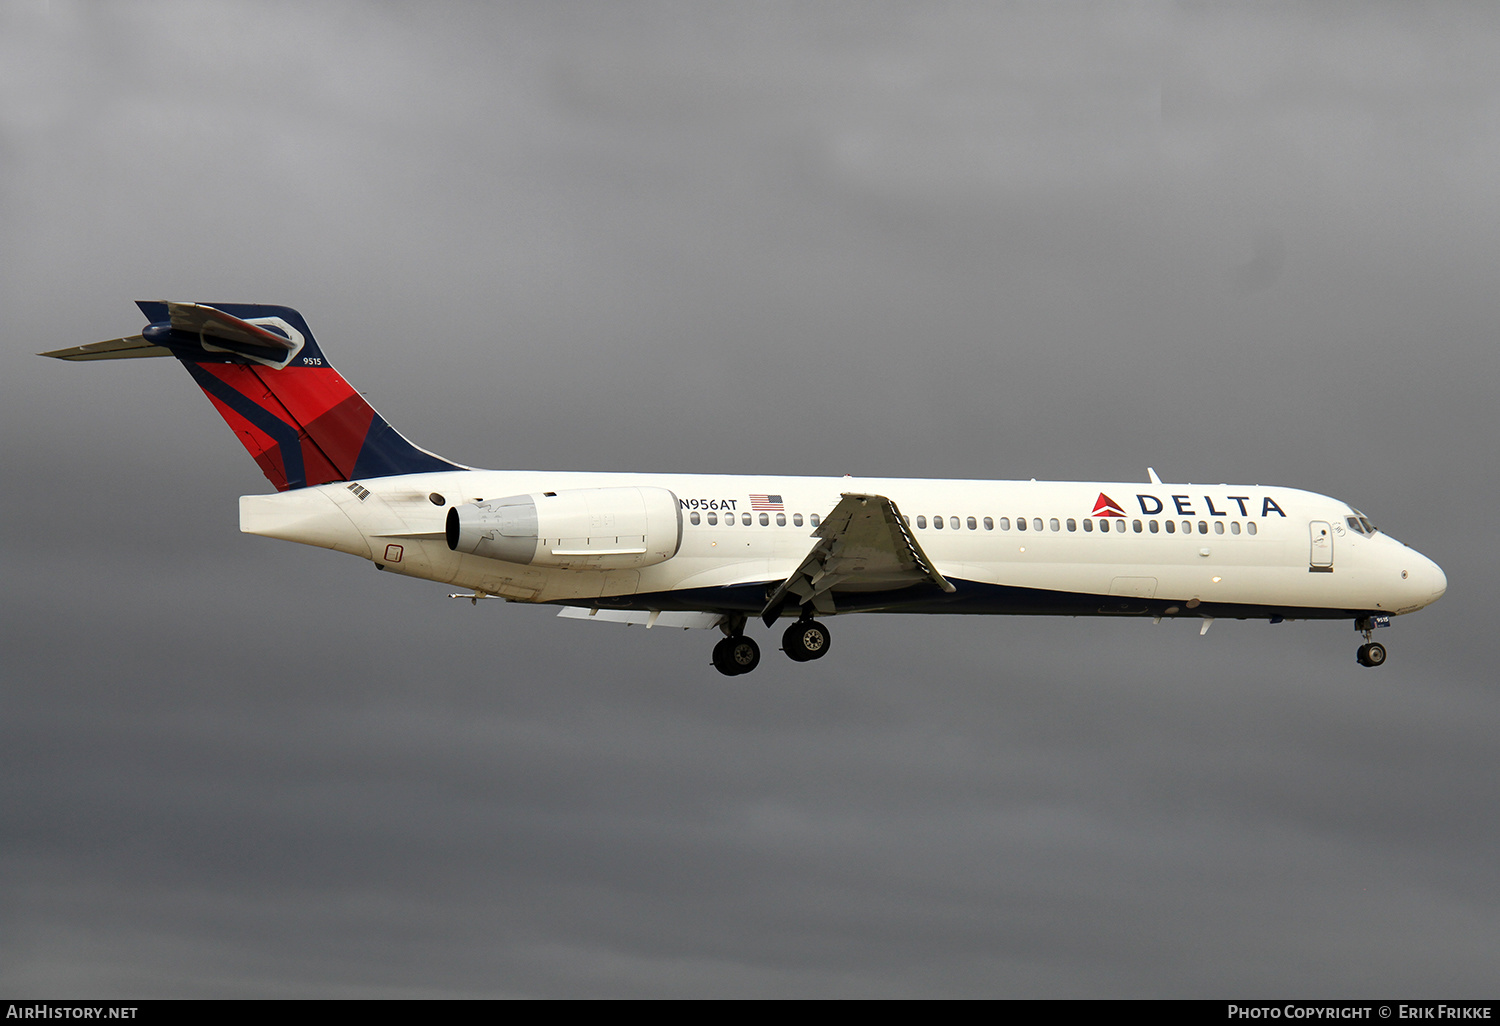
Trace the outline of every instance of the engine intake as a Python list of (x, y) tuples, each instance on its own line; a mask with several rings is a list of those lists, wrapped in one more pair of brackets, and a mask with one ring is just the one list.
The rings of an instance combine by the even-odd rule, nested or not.
[(450, 507), (446, 521), (446, 536), (449, 549), (511, 563), (561, 569), (633, 569), (661, 563), (676, 554), (682, 541), (683, 527), (679, 501), (673, 491), (656, 487), (614, 487), (527, 494)]

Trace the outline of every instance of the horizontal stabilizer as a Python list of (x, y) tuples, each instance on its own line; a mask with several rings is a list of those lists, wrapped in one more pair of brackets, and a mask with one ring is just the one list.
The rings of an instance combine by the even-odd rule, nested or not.
[(137, 335), (40, 353), (38, 355), (73, 361), (85, 361), (166, 356), (173, 355), (170, 349), (153, 344), (141, 335)]
[[(305, 347), (309, 334), (279, 314), (288, 313), (300, 322), (295, 312), (275, 307), (237, 307), (244, 317), (204, 304), (167, 302), (139, 304), (148, 317), (158, 317), (139, 335), (37, 354), (74, 361), (164, 356), (177, 356), (185, 360), (236, 358), (274, 368), (286, 367)], [(312, 365), (322, 366), (321, 354), (313, 349), (310, 354), (318, 358)]]
[(237, 342), (288, 351), (297, 347), (291, 339), (251, 322), (204, 304), (168, 302), (167, 306), (172, 329), (232, 342)]
[[(167, 302), (165, 306), (172, 336), (180, 342), (184, 338), (195, 339), (203, 351), (236, 354), (254, 362), (275, 368), (286, 367), (305, 345), (305, 334), (284, 319), (277, 317), (244, 318), (207, 304)], [(149, 337), (162, 326), (153, 325), (144, 333)]]

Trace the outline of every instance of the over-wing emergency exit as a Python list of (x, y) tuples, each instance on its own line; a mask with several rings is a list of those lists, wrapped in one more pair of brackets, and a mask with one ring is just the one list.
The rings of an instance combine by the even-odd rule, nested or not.
[(75, 362), (170, 355), (183, 363), (277, 491), (240, 497), (240, 530), (345, 552), (372, 561), (378, 569), (459, 587), (458, 597), (558, 605), (563, 616), (656, 626), (719, 628), (712, 664), (727, 676), (754, 670), (761, 650), (745, 628), (787, 620), (780, 647), (794, 662), (820, 660), (831, 648), (827, 618), (855, 612), (1065, 615), (1196, 619), (1205, 633), (1215, 619), (1349, 619), (1364, 638), (1355, 655), (1363, 666), (1379, 666), (1387, 657), (1372, 631), (1437, 600), (1447, 585), (1436, 563), (1378, 530), (1365, 515), (1334, 498), (1287, 487), (1165, 484), (1151, 471), (1149, 483), (928, 480), (478, 470), (419, 449), (388, 424), (329, 364), (299, 312), (282, 306), (140, 302), (148, 323), (140, 334), (41, 354)]

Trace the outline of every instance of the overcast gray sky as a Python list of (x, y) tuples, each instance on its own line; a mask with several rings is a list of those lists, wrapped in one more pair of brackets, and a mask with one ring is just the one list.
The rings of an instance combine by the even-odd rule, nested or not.
[[(1480, 4), (200, 4), (8, 0), (0, 6), (0, 423), (5, 445), (0, 746), (0, 992), (31, 996), (824, 995), (1493, 997), (1500, 954), (1500, 703), (1493, 660), (1500, 234), (1500, 12)], [(928, 617), (839, 617), (829, 659), (798, 666), (772, 650), (753, 676), (726, 680), (707, 665), (712, 636), (556, 620), (547, 608), (449, 602), (442, 586), (386, 577), (348, 556), (238, 534), (236, 496), (269, 487), (187, 375), (167, 360), (69, 367), (31, 353), (139, 331), (135, 298), (282, 303), (302, 310), (332, 361), (410, 438), (460, 462), (500, 468), (1047, 478), (1272, 483), (1338, 495), (1447, 568), (1448, 596), (1383, 633), (1391, 662), (1361, 670), (1349, 624), (1179, 623)]]

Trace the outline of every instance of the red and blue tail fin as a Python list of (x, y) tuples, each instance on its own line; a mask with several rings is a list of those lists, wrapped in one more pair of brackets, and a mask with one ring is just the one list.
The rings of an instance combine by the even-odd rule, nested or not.
[(464, 468), (414, 445), (396, 431), (328, 364), (300, 313), (288, 307), (263, 305), (138, 302), (149, 323), (140, 335), (43, 354), (73, 361), (171, 355), (183, 363), (278, 491), (333, 482)]

